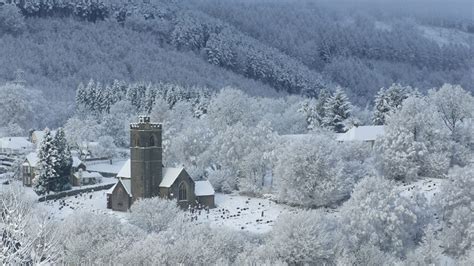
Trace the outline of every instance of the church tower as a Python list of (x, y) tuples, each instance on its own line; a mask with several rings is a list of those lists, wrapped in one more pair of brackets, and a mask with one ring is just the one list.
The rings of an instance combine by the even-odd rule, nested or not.
[(134, 201), (140, 198), (148, 198), (160, 195), (159, 194), (159, 188), (162, 178), (162, 125), (157, 123), (151, 123), (149, 116), (139, 116), (139, 122), (130, 124), (130, 148), (131, 166), (130, 164), (131, 188), (132, 200)]

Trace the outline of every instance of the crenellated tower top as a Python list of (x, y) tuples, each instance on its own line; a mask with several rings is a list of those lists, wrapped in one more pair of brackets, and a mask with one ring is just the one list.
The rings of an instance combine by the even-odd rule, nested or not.
[(139, 122), (137, 123), (131, 123), (130, 125), (130, 129), (146, 130), (157, 129), (161, 129), (162, 125), (163, 124), (157, 123), (151, 123), (151, 120), (149, 116), (146, 116), (142, 115), (137, 118), (139, 118)]

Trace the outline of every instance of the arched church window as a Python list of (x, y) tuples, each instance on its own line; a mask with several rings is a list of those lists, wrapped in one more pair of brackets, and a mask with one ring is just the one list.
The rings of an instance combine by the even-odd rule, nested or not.
[(140, 144), (139, 137), (137, 136), (135, 136), (134, 143), (135, 148), (136, 147), (140, 146)]
[(149, 146), (153, 147), (151, 146), (155, 146), (155, 141), (154, 136), (150, 136), (149, 145)]
[(183, 181), (179, 186), (179, 192), (178, 199), (179, 201), (183, 201), (187, 200), (187, 188), (185, 183)]

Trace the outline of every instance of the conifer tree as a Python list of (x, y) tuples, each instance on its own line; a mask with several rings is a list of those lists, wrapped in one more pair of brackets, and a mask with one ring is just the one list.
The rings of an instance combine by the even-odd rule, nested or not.
[(297, 111), (304, 113), (305, 117), (306, 117), (307, 129), (310, 130), (316, 128), (319, 123), (318, 116), (316, 109), (316, 105), (314, 101), (312, 100), (308, 100), (303, 102), (302, 107)]
[(374, 112), (372, 120), (375, 125), (381, 125), (385, 124), (385, 115), (390, 111), (390, 107), (388, 105), (386, 97), (386, 90), (385, 88), (381, 88), (377, 93), (377, 94), (374, 100)]
[(57, 160), (58, 162), (55, 170), (57, 174), (57, 180), (54, 182), (55, 190), (62, 190), (67, 183), (69, 177), (71, 173), (72, 164), (73, 162), (71, 154), (65, 135), (63, 128), (59, 128), (54, 138), (54, 145), (57, 151)]
[(58, 179), (58, 173), (55, 171), (58, 167), (58, 156), (56, 148), (54, 144), (53, 138), (49, 129), (45, 129), (45, 135), (40, 145), (38, 154), (39, 164), (39, 172), (38, 176), (34, 179), (34, 189), (36, 193), (40, 195), (48, 193), (53, 190), (55, 186), (54, 182)]
[(342, 90), (343, 89), (338, 88), (333, 96), (329, 97), (324, 106), (324, 110), (325, 114), (323, 121), (323, 126), (324, 126), (338, 133), (342, 133), (346, 131), (345, 125), (345, 121), (350, 117), (350, 112), (351, 106), (349, 101), (346, 95)]
[(381, 88), (377, 94), (374, 101), (375, 105), (374, 107), (373, 122), (376, 125), (384, 125), (389, 114), (394, 112), (402, 106), (403, 101), (409, 97), (412, 92), (411, 87), (404, 87), (399, 84), (393, 84), (387, 89)]
[(86, 96), (86, 92), (84, 84), (81, 82), (78, 87), (76, 91), (76, 95), (75, 102), (76, 100), (76, 105), (83, 105), (85, 101)]
[(327, 101), (331, 96), (330, 92), (328, 90), (324, 89), (322, 89), (321, 91), (320, 89), (318, 100), (317, 98), (316, 104), (315, 111), (316, 109), (317, 118), (320, 125), (322, 124), (325, 116), (325, 113), (324, 106)]

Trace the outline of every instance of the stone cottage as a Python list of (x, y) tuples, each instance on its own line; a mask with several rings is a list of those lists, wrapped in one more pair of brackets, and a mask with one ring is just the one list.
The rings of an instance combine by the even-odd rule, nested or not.
[(178, 203), (181, 207), (195, 206), (197, 205), (206, 206), (210, 208), (214, 208), (214, 190), (209, 182), (204, 180), (198, 181), (193, 180), (184, 168), (173, 168), (163, 167), (162, 160), (162, 124), (150, 123), (150, 118), (146, 116), (141, 116), (138, 123), (130, 124), (130, 151), (131, 157), (124, 165), (117, 176), (119, 180), (116, 185), (109, 190), (107, 194), (107, 206), (113, 210), (124, 211), (128, 210), (133, 202), (141, 198), (149, 198), (157, 196), (169, 199), (176, 199)]

